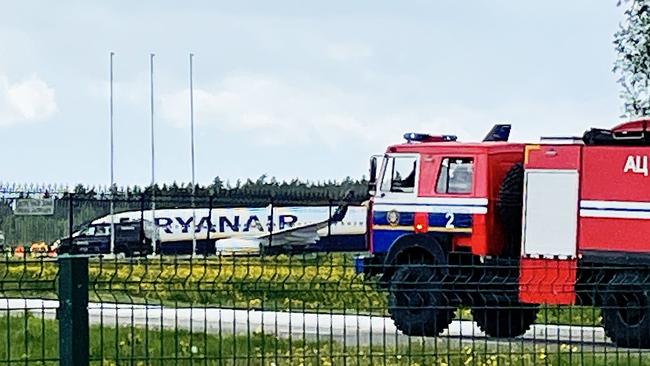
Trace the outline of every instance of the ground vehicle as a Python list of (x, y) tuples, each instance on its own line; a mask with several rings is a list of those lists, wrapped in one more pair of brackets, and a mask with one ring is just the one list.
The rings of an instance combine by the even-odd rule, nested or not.
[(0, 251), (3, 251), (5, 246), (5, 236), (3, 232), (4, 231), (0, 231)]
[[(436, 336), (448, 326), (457, 307), (468, 306), (479, 327), (490, 336), (511, 337), (523, 334), (534, 321), (540, 304), (598, 306), (602, 309), (604, 330), (617, 345), (632, 347), (650, 347), (650, 180), (648, 176), (648, 157), (650, 153), (650, 119), (623, 123), (611, 130), (590, 130), (581, 138), (543, 138), (539, 144), (508, 144), (509, 125), (496, 126), (482, 143), (459, 143), (454, 136), (405, 135), (409, 142), (387, 148), (377, 182), (371, 178), (371, 187), (376, 187), (369, 210), (367, 246), (373, 255), (357, 259), (357, 271), (379, 276), (379, 283), (388, 289), (390, 312), (398, 328), (410, 335)], [(376, 171), (376, 160), (372, 160), (371, 177)]]
[[(84, 225), (70, 237), (62, 238), (56, 241), (53, 245), (58, 254), (106, 254), (110, 253), (111, 238), (111, 227), (110, 223), (92, 223)], [(136, 255), (145, 255), (153, 253), (154, 246), (153, 243), (154, 231), (152, 223), (148, 221), (144, 221), (142, 225), (140, 221), (125, 221), (114, 224), (115, 232), (114, 238), (115, 246), (115, 254), (120, 254), (129, 257)]]

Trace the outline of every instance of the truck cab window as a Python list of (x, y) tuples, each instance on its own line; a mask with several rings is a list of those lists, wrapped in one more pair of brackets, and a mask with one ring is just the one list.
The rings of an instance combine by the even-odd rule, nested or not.
[(473, 158), (444, 158), (442, 161), (438, 177), (436, 188), (436, 193), (445, 194), (466, 194), (472, 192), (473, 170)]
[(109, 236), (110, 234), (110, 226), (97, 226), (95, 232), (95, 236)]
[(417, 169), (417, 159), (411, 156), (405, 157), (392, 156), (386, 158), (383, 171), (384, 172), (381, 187), (381, 192), (413, 193), (415, 188), (415, 180)]
[(95, 231), (96, 227), (94, 226), (90, 226), (82, 230), (80, 234), (86, 236), (93, 236), (95, 235)]

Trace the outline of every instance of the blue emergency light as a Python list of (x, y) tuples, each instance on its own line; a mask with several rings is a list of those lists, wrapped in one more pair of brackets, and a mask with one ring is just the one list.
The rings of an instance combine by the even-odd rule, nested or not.
[(457, 140), (457, 136), (453, 135), (433, 135), (418, 133), (405, 133), (404, 136), (408, 143), (415, 142), (448, 142)]

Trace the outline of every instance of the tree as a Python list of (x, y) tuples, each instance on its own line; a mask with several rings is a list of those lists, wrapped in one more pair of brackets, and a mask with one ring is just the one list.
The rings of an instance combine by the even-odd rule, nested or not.
[(630, 6), (625, 10), (625, 17), (614, 37), (615, 48), (618, 54), (613, 71), (621, 76), (618, 80), (622, 87), (621, 96), (624, 103), (624, 116), (630, 118), (650, 115), (650, 0), (621, 0), (618, 5), (625, 3)]
[(219, 191), (224, 188), (224, 183), (220, 177), (218, 176), (216, 176), (213, 181), (212, 188), (213, 186), (214, 190), (218, 192)]

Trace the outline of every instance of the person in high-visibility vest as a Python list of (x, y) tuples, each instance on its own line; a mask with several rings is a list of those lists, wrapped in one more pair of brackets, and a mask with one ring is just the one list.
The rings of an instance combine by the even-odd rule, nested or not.
[(47, 244), (44, 242), (34, 242), (30, 247), (30, 253), (34, 256), (38, 257), (39, 256), (43, 256), (47, 254), (48, 248)]
[(21, 245), (20, 245), (16, 247), (14, 251), (14, 256), (17, 257), (21, 258), (24, 257), (24, 247)]

